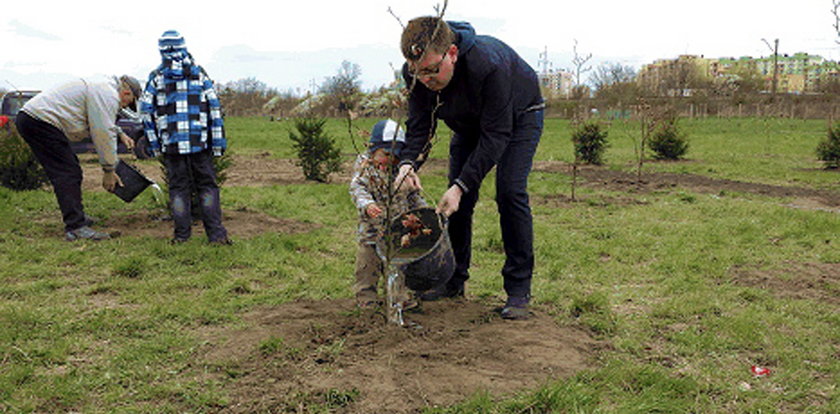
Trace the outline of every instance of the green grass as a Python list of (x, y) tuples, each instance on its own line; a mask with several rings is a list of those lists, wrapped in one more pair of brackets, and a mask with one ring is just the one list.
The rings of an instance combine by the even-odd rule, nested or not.
[[(435, 413), (715, 412), (720, 413), (794, 412), (840, 413), (840, 357), (840, 311), (830, 302), (776, 295), (770, 290), (733, 283), (733, 268), (764, 269), (778, 276), (793, 263), (840, 263), (840, 221), (833, 212), (786, 209), (784, 200), (752, 194), (703, 194), (684, 189), (622, 194), (578, 188), (586, 202), (556, 206), (550, 197), (571, 193), (567, 174), (533, 172), (530, 184), (535, 221), (537, 266), (534, 282), (535, 303), (562, 324), (581, 326), (609, 344), (599, 351), (595, 368), (512, 396), (478, 394), (458, 406), (429, 410)], [(196, 240), (174, 249), (165, 239), (122, 237), (106, 243), (64, 243), (54, 198), (50, 191), (14, 192), (0, 187), (0, 412), (207, 412), (226, 406), (222, 383), (180, 375), (191, 369), (204, 344), (196, 332), (204, 328), (234, 326), (248, 309), (300, 299), (350, 298), (356, 219), (344, 183), (222, 188), (224, 209), (245, 207), (270, 215), (316, 225), (305, 234), (267, 233), (220, 250)], [(750, 182), (839, 190), (837, 172), (823, 171), (812, 152), (826, 131), (824, 121), (741, 119), (683, 120), (691, 142), (687, 162), (645, 164), (645, 170), (690, 173)], [(471, 293), (485, 298), (502, 295), (502, 281), (498, 274), (503, 258), (492, 180), (487, 179), (476, 212)], [(244, 155), (266, 153), (278, 158), (292, 158), (287, 122), (234, 118), (226, 121), (234, 152)], [(635, 124), (613, 123), (605, 168), (633, 171)], [(572, 161), (569, 123), (548, 119), (536, 160)], [(89, 213), (103, 218), (152, 208), (150, 199), (126, 205), (110, 195), (97, 192), (84, 194)], [(333, 410), (350, 405), (360, 394), (353, 390), (330, 390), (323, 398)], [(343, 120), (331, 120), (327, 126), (347, 156), (355, 152)], [(446, 177), (440, 172), (422, 177), (430, 199), (443, 193)], [(254, 351), (266, 354), (293, 352), (280, 337), (270, 337)], [(752, 378), (750, 365), (770, 366), (775, 374), (766, 378)], [(446, 156), (446, 129), (441, 127), (441, 139), (431, 154), (439, 158)], [(377, 120), (359, 120), (353, 129), (367, 130)], [(338, 341), (323, 353), (342, 352)], [(615, 202), (623, 196), (636, 202)]]
[[(817, 159), (815, 152), (818, 143), (827, 136), (827, 123), (822, 120), (759, 119), (688, 119), (679, 121), (678, 126), (688, 132), (689, 149), (684, 162), (648, 162), (644, 164), (645, 171), (657, 171), (698, 174), (712, 177), (767, 184), (790, 185), (838, 190), (840, 186), (837, 171), (822, 171), (822, 165)], [(641, 136), (639, 124), (633, 121), (616, 120), (607, 127), (609, 147), (606, 152), (606, 163), (610, 168), (632, 170), (638, 164), (636, 150)], [(571, 162), (574, 156), (569, 141), (571, 134), (569, 122), (561, 120), (548, 120), (537, 159)], [(645, 149), (649, 158), (652, 154), (649, 149)]]

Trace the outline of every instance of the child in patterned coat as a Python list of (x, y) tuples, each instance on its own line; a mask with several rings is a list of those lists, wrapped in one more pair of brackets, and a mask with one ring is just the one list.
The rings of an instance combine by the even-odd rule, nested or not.
[(173, 29), (163, 33), (158, 42), (162, 62), (150, 75), (144, 92), (140, 100), (140, 113), (153, 156), (159, 156), (162, 152), (166, 170), (174, 228), (173, 244), (186, 242), (191, 236), (193, 189), (197, 192), (206, 235), (211, 244), (224, 245), (232, 244), (222, 221), (220, 194), (213, 162), (213, 156), (222, 156), (227, 146), (220, 102), (215, 91), (214, 84), (201, 66), (195, 63), (180, 33)]
[[(383, 262), (376, 250), (376, 244), (382, 240), (386, 226), (385, 222), (389, 196), (391, 210), (390, 215), (392, 219), (409, 210), (427, 205), (417, 190), (407, 191), (394, 191), (392, 187), (398, 155), (405, 141), (404, 132), (395, 121), (389, 119), (377, 122), (372, 129), (367, 152), (359, 155), (355, 163), (350, 188), (350, 195), (359, 212), (358, 247), (356, 258), (354, 290), (358, 307), (369, 307), (377, 304), (377, 285), (381, 275), (384, 274)], [(417, 305), (405, 292), (396, 299), (403, 303), (403, 310)]]

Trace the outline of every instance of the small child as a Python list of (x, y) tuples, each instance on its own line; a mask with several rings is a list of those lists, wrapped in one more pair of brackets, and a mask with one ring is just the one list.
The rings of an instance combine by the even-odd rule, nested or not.
[[(383, 236), (386, 226), (385, 219), (388, 196), (393, 186), (399, 152), (406, 141), (404, 132), (395, 121), (389, 119), (377, 122), (372, 129), (367, 152), (359, 155), (354, 166), (354, 171), (350, 186), (350, 194), (359, 212), (360, 218), (355, 273), (356, 282), (354, 288), (357, 304), (361, 307), (369, 307), (377, 304), (377, 283), (384, 272), (383, 263), (375, 248), (376, 244)], [(417, 190), (409, 191), (402, 190), (392, 195), (391, 206), (391, 217), (394, 218), (406, 211), (427, 205)], [(403, 303), (403, 310), (417, 305), (409, 299), (407, 293), (396, 299)]]

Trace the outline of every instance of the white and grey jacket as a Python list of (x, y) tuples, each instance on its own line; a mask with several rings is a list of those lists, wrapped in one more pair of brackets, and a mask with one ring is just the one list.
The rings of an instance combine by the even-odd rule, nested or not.
[[(353, 174), (350, 184), (349, 192), (359, 214), (358, 242), (370, 244), (376, 243), (383, 235), (386, 215), (385, 211), (390, 188), (393, 183), (394, 175), (375, 167), (367, 153), (358, 156), (353, 169)], [(395, 217), (404, 212), (416, 208), (428, 206), (418, 191), (400, 191), (393, 194), (391, 217)], [(383, 209), (383, 213), (376, 218), (369, 217), (366, 212), (367, 205), (375, 202)]]
[(91, 137), (99, 157), (103, 170), (113, 171), (118, 161), (117, 154), (117, 140), (119, 129), (116, 124), (117, 115), (120, 109), (119, 88), (119, 80), (113, 76), (99, 78), (77, 79), (40, 93), (28, 101), (21, 110), (26, 113), (61, 130), (70, 141), (79, 141)]

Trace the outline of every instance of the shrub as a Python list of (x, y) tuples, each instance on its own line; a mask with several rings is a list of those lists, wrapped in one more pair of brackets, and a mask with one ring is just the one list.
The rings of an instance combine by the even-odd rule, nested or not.
[(818, 159), (824, 163), (825, 168), (834, 169), (840, 167), (840, 123), (828, 128), (827, 136), (825, 140), (821, 141), (816, 148), (816, 152)]
[(39, 188), (48, 181), (45, 172), (29, 147), (20, 136), (12, 123), (0, 128), (0, 185), (15, 190), (30, 190)]
[(572, 137), (576, 159), (591, 164), (600, 165), (604, 162), (603, 155), (608, 146), (607, 139), (608, 133), (602, 129), (601, 124), (595, 121), (584, 121), (573, 130)]
[(654, 153), (654, 158), (662, 160), (677, 160), (683, 157), (687, 151), (689, 146), (686, 138), (686, 134), (678, 128), (676, 119), (668, 119), (658, 124), (655, 128), (648, 142), (648, 146)]
[(294, 122), (297, 133), (290, 131), (289, 136), (293, 143), (293, 147), (297, 150), (298, 158), (297, 165), (301, 167), (306, 179), (321, 182), (328, 182), (330, 174), (341, 170), (341, 155), (333, 139), (324, 132), (325, 118), (297, 118)]

